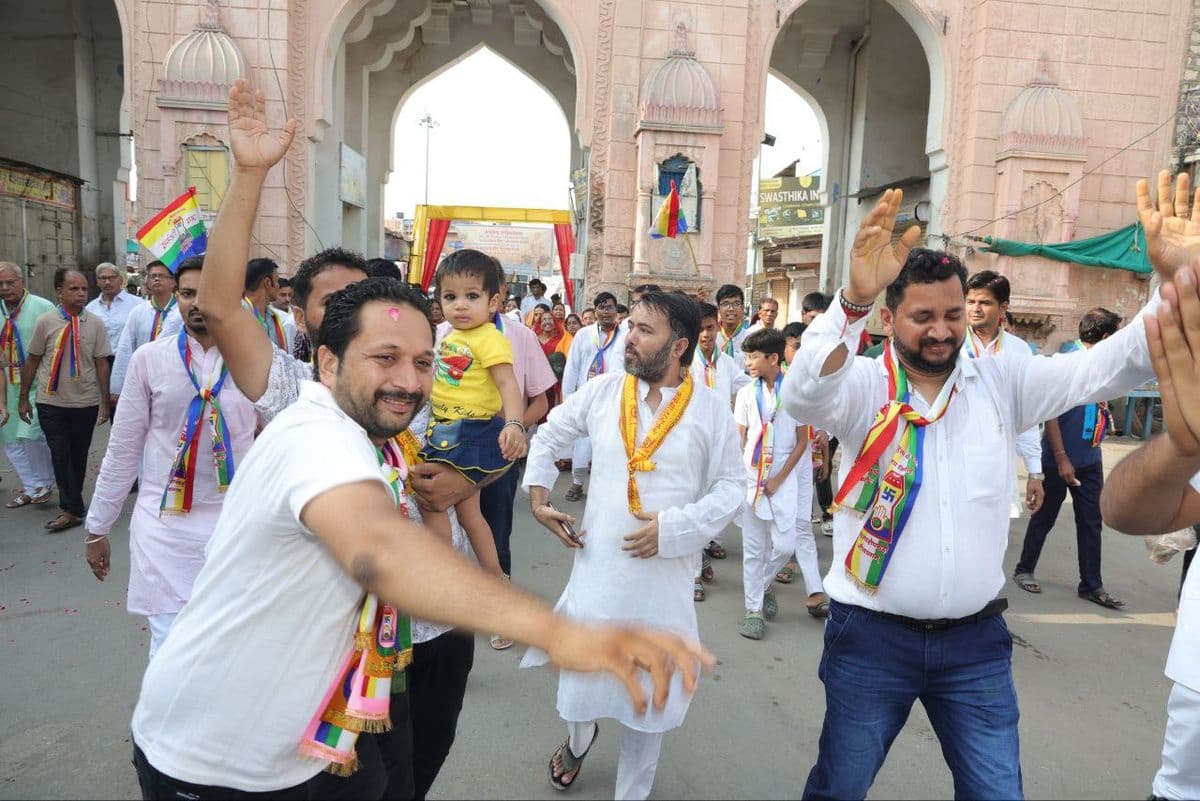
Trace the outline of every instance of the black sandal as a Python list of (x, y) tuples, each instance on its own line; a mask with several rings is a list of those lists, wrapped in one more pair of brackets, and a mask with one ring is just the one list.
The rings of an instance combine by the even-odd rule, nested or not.
[(1083, 599), (1091, 601), (1097, 604), (1110, 609), (1122, 609), (1126, 603), (1114, 597), (1104, 590), (1099, 590), (1089, 593), (1080, 593), (1079, 597)]
[[(551, 783), (557, 790), (564, 791), (570, 788), (578, 778), (584, 760), (598, 737), (599, 731), (597, 722), (591, 741), (583, 754), (577, 756), (570, 750), (570, 737), (554, 751), (548, 766), (549, 778)], [(555, 758), (559, 758), (561, 770), (556, 776), (554, 766)], [(571, 781), (563, 781), (563, 777), (572, 773)]]

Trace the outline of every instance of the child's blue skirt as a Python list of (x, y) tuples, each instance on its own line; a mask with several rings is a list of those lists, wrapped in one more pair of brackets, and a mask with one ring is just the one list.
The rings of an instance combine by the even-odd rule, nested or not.
[(504, 471), (512, 464), (502, 456), (498, 440), (505, 423), (499, 416), (488, 419), (431, 420), (427, 435), (426, 445), (421, 451), (421, 456), (425, 462), (437, 462), (452, 466), (476, 485), (490, 476)]

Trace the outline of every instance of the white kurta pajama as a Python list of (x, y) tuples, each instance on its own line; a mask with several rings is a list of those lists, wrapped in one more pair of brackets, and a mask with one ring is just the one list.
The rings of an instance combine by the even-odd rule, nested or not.
[[(636, 474), (643, 510), (659, 513), (659, 554), (649, 559), (635, 558), (622, 549), (624, 537), (646, 524), (630, 514), (627, 503), (627, 460), (618, 424), (625, 373), (594, 378), (554, 409), (531, 443), (523, 485), (552, 488), (558, 475), (553, 459), (560, 448), (586, 435), (594, 442), (591, 493), (577, 529), (584, 535), (584, 548), (575, 551), (572, 573), (556, 610), (572, 618), (594, 621), (632, 622), (696, 638), (698, 631), (692, 589), (697, 558), (714, 530), (722, 529), (738, 512), (745, 488), (745, 469), (741, 463), (737, 435), (727, 405), (712, 392), (696, 390), (683, 416), (651, 458), (657, 469)], [(560, 672), (557, 710), (565, 721), (580, 723), (611, 717), (635, 732), (660, 734), (681, 725), (691, 700), (683, 691), (680, 676), (675, 675), (666, 708), (637, 715), (620, 681), (607, 675)], [(647, 383), (638, 381), (638, 439), (639, 444), (678, 390), (664, 388), (657, 412), (646, 405)], [(649, 791), (654, 767), (627, 778), (617, 797), (644, 797)], [(546, 664), (546, 654), (531, 648), (522, 661), (522, 667)], [(658, 739), (647, 738), (641, 751), (658, 747)], [(622, 761), (636, 760), (637, 755), (622, 750)], [(651, 685), (647, 675), (642, 680), (649, 694)]]
[[(152, 629), (151, 656), (165, 637), (170, 621), (190, 598), (193, 584), (204, 562), (205, 549), (222, 510), (224, 495), (218, 488), (211, 447), (212, 433), (208, 415), (202, 417), (191, 514), (160, 516), (160, 504), (177, 452), (188, 409), (197, 392), (184, 369), (176, 336), (156, 340), (138, 349), (131, 357), (122, 395), (87, 516), (86, 529), (91, 535), (107, 535), (120, 514), (131, 487), (141, 470), (139, 488), (130, 522), (130, 570), (127, 611), (157, 619)], [(230, 435), (235, 471), (252, 444), (258, 416), (250, 402), (227, 377), (218, 396)], [(218, 372), (221, 358), (215, 346), (206, 351), (190, 337), (193, 370), (204, 386)]]
[[(597, 358), (607, 334), (601, 330), (598, 322), (579, 329), (569, 347), (562, 380), (562, 394), (565, 400), (583, 386), (594, 376), (624, 372), (625, 340), (628, 331), (628, 326), (617, 323), (615, 340), (604, 350), (602, 370)], [(564, 446), (559, 458), (569, 452), (572, 460), (572, 477), (575, 484), (582, 485), (584, 472), (593, 458), (590, 441), (586, 436)]]

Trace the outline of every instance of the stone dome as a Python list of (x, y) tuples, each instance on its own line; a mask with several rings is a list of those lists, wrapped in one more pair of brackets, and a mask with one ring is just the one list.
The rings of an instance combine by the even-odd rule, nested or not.
[(163, 66), (163, 77), (160, 81), (159, 105), (201, 108), (224, 108), (230, 86), (247, 72), (245, 59), (237, 44), (221, 26), (215, 2), (211, 2), (201, 10), (200, 21), (192, 32), (174, 44), (166, 55)]
[(721, 104), (719, 92), (707, 70), (696, 60), (694, 52), (680, 48), (671, 51), (665, 60), (653, 68), (647, 77), (642, 91), (641, 114), (642, 127), (705, 131), (719, 131), (721, 127)]
[(1047, 57), (1041, 56), (1033, 81), (1020, 91), (1006, 109), (1002, 118), (999, 151), (1003, 155), (1018, 151), (1067, 156), (1086, 156), (1086, 144), (1082, 115), (1077, 99), (1058, 85), (1051, 75)]

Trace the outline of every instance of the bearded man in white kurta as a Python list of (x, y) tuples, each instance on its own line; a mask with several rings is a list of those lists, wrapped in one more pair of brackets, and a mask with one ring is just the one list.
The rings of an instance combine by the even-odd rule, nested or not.
[[(714, 531), (724, 528), (740, 509), (745, 482), (737, 434), (726, 400), (709, 391), (698, 391), (688, 370), (700, 329), (700, 309), (695, 302), (680, 294), (648, 293), (634, 309), (624, 351), (625, 372), (601, 376), (587, 383), (553, 411), (532, 440), (524, 479), (535, 517), (576, 553), (570, 579), (556, 609), (578, 619), (647, 623), (691, 637), (698, 635), (692, 588), (698, 557)], [(550, 781), (565, 790), (577, 780), (582, 761), (598, 732), (597, 718), (614, 718), (621, 726), (616, 799), (643, 799), (650, 795), (664, 732), (681, 726), (691, 699), (676, 686), (663, 710), (637, 715), (619, 683), (562, 670), (559, 681), (558, 712), (568, 724), (569, 739), (554, 752), (549, 764)], [(554, 456), (565, 445), (585, 435), (593, 442), (592, 488), (576, 538), (563, 525), (577, 526), (575, 519), (554, 509), (547, 500), (558, 474)], [(545, 655), (531, 650), (522, 666), (545, 664)]]

